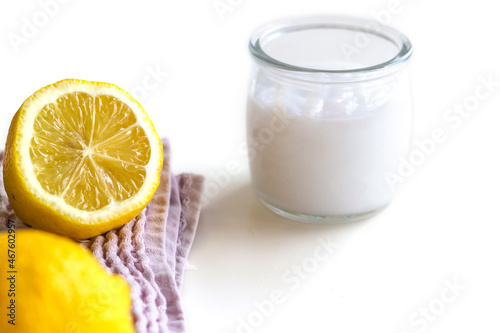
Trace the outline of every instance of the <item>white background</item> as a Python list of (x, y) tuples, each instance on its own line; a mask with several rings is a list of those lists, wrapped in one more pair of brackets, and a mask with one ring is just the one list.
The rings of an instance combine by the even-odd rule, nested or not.
[[(390, 24), (405, 33), (413, 42), (415, 51), (411, 66), (415, 116), (415, 140), (426, 139), (436, 127), (444, 129), (447, 137), (405, 183), (398, 197), (387, 210), (369, 221), (339, 226), (304, 225), (275, 216), (260, 204), (251, 190), (245, 157), (238, 148), (245, 139), (245, 108), (250, 66), (247, 44), (251, 32), (262, 24), (281, 17), (308, 14), (347, 14), (369, 18), (391, 7), (388, 0), (352, 0), (348, 1), (222, 0), (232, 8), (220, 16), (214, 8), (212, 0), (188, 1), (64, 0), (45, 23), (41, 2), (26, 1), (3, 1), (0, 5), (0, 146), (4, 145), (10, 119), (26, 97), (43, 86), (65, 78), (77, 78), (112, 82), (135, 94), (153, 120), (158, 132), (172, 141), (174, 172), (200, 172), (218, 193), (203, 210), (189, 262), (197, 268), (187, 272), (183, 289), (183, 302), (189, 332), (395, 332), (496, 332), (500, 331), (499, 205), (500, 193), (499, 122), (500, 86), (455, 129), (443, 120), (444, 111), (474, 94), (480, 76), (500, 82), (499, 18), (494, 2), (486, 0), (460, 1), (401, 0), (398, 12), (390, 17)], [(321, 240), (339, 244), (326, 260), (318, 262), (317, 250)], [(241, 171), (224, 184), (221, 174), (230, 160), (242, 164)], [(22, 34), (27, 20), (41, 26), (30, 35)], [(276, 289), (284, 293), (280, 303), (270, 306), (269, 300)], [(464, 286), (457, 296), (447, 290), (447, 281)], [(298, 279), (291, 270), (304, 264), (308, 270)], [(430, 307), (431, 317), (424, 319), (418, 313)], [(154, 82), (148, 75), (151, 71), (161, 71)], [(25, 38), (17, 47), (8, 38)], [(150, 90), (140, 90), (146, 79)], [(449, 303), (441, 302), (443, 292)]]

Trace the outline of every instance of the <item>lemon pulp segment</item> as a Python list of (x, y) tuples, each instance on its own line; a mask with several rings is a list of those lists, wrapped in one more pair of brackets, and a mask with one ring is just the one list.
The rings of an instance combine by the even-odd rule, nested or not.
[(31, 140), (30, 155), (36, 177), (43, 189), (49, 193), (63, 199), (68, 205), (84, 211), (96, 211), (115, 202), (128, 199), (140, 189), (146, 179), (146, 166), (150, 160), (151, 150), (147, 134), (139, 124), (135, 115), (127, 105), (115, 97), (103, 94), (94, 96), (78, 91), (62, 95), (55, 102), (45, 105), (36, 116), (33, 127), (33, 135)]

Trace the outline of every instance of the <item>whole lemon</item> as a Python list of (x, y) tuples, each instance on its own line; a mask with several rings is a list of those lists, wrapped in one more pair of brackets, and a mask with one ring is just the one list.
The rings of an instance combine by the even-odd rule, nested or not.
[(2, 314), (0, 322), (0, 332), (41, 333), (80, 333), (87, 332), (124, 333), (135, 332), (131, 315), (131, 303), (129, 286), (120, 276), (108, 274), (90, 252), (67, 238), (36, 230), (16, 230), (12, 228), (0, 234), (0, 305)]

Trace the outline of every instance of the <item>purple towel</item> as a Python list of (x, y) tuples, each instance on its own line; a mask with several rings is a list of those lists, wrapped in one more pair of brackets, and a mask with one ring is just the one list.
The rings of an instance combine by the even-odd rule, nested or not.
[[(180, 300), (180, 292), (184, 270), (197, 227), (201, 206), (201, 195), (203, 184), (203, 177), (191, 174), (182, 174), (175, 176), (170, 172), (170, 148), (167, 140), (163, 140), (164, 161), (160, 184), (151, 202), (136, 218), (124, 226), (80, 243), (84, 247), (88, 248), (104, 267), (110, 272), (121, 275), (130, 284), (132, 301), (132, 313), (137, 333), (170, 333), (185, 332), (184, 318)], [(30, 228), (15, 216), (8, 201), (3, 184), (3, 176), (0, 180), (0, 231), (7, 230), (7, 219), (16, 220), (16, 228)], [(0, 176), (3, 174), (3, 152), (0, 152)]]

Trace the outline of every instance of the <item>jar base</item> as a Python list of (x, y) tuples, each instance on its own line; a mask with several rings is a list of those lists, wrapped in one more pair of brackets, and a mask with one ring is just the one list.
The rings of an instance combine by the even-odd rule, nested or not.
[(320, 216), (303, 214), (286, 210), (279, 208), (268, 202), (259, 196), (259, 200), (270, 210), (276, 214), (285, 218), (296, 221), (305, 223), (320, 224), (338, 224), (347, 223), (365, 220), (370, 218), (376, 215), (385, 209), (388, 205), (383, 206), (374, 210), (369, 211), (361, 213), (344, 215), (338, 215)]

